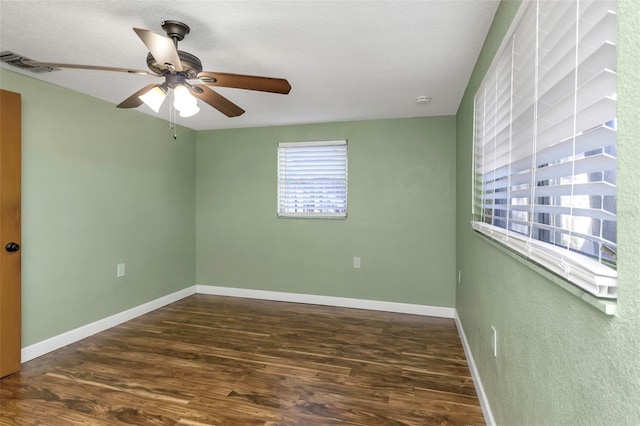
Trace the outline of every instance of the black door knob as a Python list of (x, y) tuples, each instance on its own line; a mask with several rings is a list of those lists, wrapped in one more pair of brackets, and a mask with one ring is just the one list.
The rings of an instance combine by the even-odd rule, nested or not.
[(20, 245), (14, 242), (10, 242), (6, 244), (5, 248), (7, 252), (15, 252), (19, 250), (20, 249)]

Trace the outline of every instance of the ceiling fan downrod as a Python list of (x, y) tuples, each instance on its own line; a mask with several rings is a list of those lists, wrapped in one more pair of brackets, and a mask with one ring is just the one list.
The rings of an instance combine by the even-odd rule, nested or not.
[(178, 42), (183, 40), (186, 35), (189, 34), (190, 30), (189, 26), (181, 22), (172, 20), (162, 20), (161, 25), (168, 37), (172, 39), (177, 50)]

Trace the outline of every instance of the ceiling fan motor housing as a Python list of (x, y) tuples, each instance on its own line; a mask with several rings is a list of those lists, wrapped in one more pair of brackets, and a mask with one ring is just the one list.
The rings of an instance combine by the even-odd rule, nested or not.
[[(183, 68), (183, 71), (178, 74), (184, 74), (187, 79), (193, 79), (203, 70), (201, 62), (196, 56), (184, 51), (178, 50), (178, 55)], [(150, 53), (147, 56), (147, 65), (150, 70), (159, 75), (165, 75), (168, 71), (165, 67), (160, 65)]]

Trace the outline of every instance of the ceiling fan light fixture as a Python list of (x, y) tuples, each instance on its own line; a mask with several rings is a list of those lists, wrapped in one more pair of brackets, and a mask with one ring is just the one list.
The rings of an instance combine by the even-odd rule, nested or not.
[(139, 96), (140, 100), (158, 114), (160, 108), (166, 97), (166, 92), (161, 86), (157, 86), (144, 94)]
[(189, 111), (196, 107), (197, 107), (197, 99), (192, 95), (187, 87), (183, 85), (177, 85), (174, 89), (174, 100), (173, 105), (175, 109), (182, 113), (184, 111)]
[(179, 113), (180, 117), (186, 118), (189, 117), (193, 116), (198, 113), (200, 109), (197, 105), (193, 105), (193, 106), (187, 109), (184, 109)]

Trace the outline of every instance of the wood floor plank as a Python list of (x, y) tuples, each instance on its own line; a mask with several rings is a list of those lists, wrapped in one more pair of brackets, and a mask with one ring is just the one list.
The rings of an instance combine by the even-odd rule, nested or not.
[(226, 425), (483, 425), (484, 421), (464, 354), (453, 320), (394, 313), (203, 295), (194, 295), (24, 364), (22, 371), (0, 380), (0, 425), (183, 425), (187, 426)]

